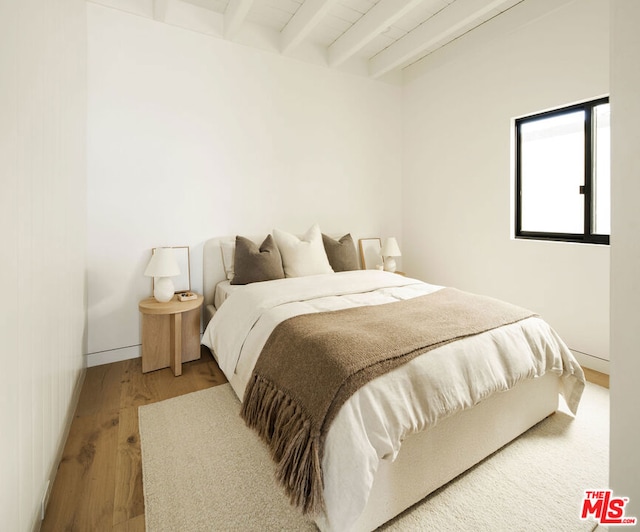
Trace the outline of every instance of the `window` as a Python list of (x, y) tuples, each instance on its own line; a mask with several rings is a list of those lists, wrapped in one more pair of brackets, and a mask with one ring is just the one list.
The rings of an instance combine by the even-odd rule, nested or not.
[(605, 244), (609, 244), (610, 226), (610, 110), (608, 98), (595, 100), (515, 120), (516, 136), (516, 207), (515, 238), (524, 238)]

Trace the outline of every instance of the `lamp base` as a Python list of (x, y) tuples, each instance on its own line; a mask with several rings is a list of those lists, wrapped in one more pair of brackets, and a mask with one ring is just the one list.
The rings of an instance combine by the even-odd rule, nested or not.
[(395, 272), (397, 267), (395, 258), (390, 256), (384, 258), (384, 270), (390, 272)]
[(154, 289), (153, 294), (155, 299), (159, 302), (168, 302), (173, 298), (175, 290), (171, 277), (154, 277)]

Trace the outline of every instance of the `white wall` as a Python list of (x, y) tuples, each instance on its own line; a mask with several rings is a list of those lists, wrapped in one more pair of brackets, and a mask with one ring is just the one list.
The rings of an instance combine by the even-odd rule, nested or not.
[[(597, 0), (574, 1), (528, 0), (408, 70), (404, 95), (403, 268), (424, 280), (496, 296), (533, 309), (545, 317), (573, 349), (605, 359), (609, 358), (609, 247), (600, 246), (513, 240), (512, 119), (516, 117), (609, 93), (609, 52), (608, 3)], [(589, 367), (609, 371), (601, 361), (585, 357), (580, 360)], [(549, 16), (538, 16), (539, 11), (549, 6), (562, 6)]]
[(640, 429), (638, 406), (640, 402), (640, 388), (637, 383), (637, 377), (640, 373), (640, 264), (640, 211), (637, 206), (640, 195), (640, 135), (637, 128), (640, 118), (640, 71), (637, 66), (640, 55), (640, 34), (637, 29), (640, 18), (640, 4), (635, 0), (613, 0), (612, 5), (612, 62), (611, 69), (613, 216), (611, 252), (611, 386), (610, 484), (615, 494), (631, 499), (624, 514), (640, 519)]
[(3, 379), (0, 396), (0, 529), (10, 531), (29, 531), (38, 526), (40, 507), (47, 480), (53, 478), (75, 405), (83, 370), (83, 334), (85, 314), (85, 201), (86, 40), (85, 0), (32, 0), (4, 1), (0, 4), (0, 234), (2, 239), (0, 273), (3, 286), (0, 322), (0, 338)]
[(211, 236), (266, 233), (275, 227), (301, 234), (316, 221), (326, 233), (351, 232), (358, 236), (399, 236), (401, 228), (401, 88), (344, 74), (89, 3), (88, 114), (88, 267), (89, 365), (138, 355), (140, 340), (138, 301), (151, 294), (151, 281), (142, 275), (152, 247), (163, 245), (190, 245), (193, 289), (202, 290), (202, 242)]

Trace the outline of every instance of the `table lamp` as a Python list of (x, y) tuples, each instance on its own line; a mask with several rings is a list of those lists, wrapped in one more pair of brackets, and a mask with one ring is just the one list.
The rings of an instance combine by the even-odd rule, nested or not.
[(175, 291), (173, 282), (171, 277), (180, 274), (180, 270), (172, 249), (173, 248), (161, 247), (155, 249), (149, 262), (145, 270), (144, 275), (154, 277), (154, 288), (153, 295), (158, 302), (167, 302), (171, 300)]
[(384, 267), (384, 271), (395, 272), (396, 270), (396, 262), (394, 257), (401, 256), (401, 253), (397, 241), (395, 237), (390, 237), (385, 240), (382, 248), (381, 253), (383, 259)]

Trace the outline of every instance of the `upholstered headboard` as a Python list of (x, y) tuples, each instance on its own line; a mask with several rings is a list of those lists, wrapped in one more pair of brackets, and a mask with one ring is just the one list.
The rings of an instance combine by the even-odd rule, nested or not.
[[(206, 326), (215, 312), (214, 302), (215, 290), (218, 283), (226, 280), (226, 274), (223, 262), (220, 242), (224, 240), (229, 240), (235, 238), (231, 236), (215, 237), (208, 240), (204, 243), (203, 252), (203, 267), (204, 325)], [(247, 237), (255, 242), (259, 243), (259, 238)]]

